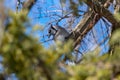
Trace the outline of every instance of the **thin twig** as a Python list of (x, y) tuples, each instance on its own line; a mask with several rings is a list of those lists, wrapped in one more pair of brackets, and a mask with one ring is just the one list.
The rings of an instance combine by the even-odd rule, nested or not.
[(40, 43), (45, 43), (46, 42), (54, 40), (52, 39), (48, 39), (50, 40), (46, 40)]

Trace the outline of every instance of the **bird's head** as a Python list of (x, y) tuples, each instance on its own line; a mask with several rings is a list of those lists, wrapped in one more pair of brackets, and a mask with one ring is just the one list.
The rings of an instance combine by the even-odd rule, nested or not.
[(56, 34), (57, 30), (55, 26), (51, 25), (48, 31), (48, 35), (49, 39), (52, 35), (54, 36)]

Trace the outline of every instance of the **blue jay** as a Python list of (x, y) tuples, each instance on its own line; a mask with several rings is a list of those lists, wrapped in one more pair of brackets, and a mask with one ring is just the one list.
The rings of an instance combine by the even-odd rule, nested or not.
[[(69, 32), (64, 28), (60, 26), (53, 26), (51, 25), (48, 31), (49, 35), (48, 34), (49, 39), (52, 35), (53, 37), (53, 39), (56, 43), (56, 41), (59, 41), (63, 43), (67, 40), (65, 39), (68, 38), (69, 34)], [(69, 57), (68, 59), (66, 55), (62, 55), (61, 58), (62, 60), (63, 58), (66, 62), (65, 63), (69, 65), (75, 65), (76, 61), (78, 61), (80, 61), (78, 60), (82, 58), (80, 58), (81, 56), (76, 54), (76, 60), (75, 62), (69, 60)]]
[(64, 28), (60, 26), (52, 26), (52, 24), (48, 31), (49, 33), (48, 37), (50, 38), (50, 36), (53, 36), (54, 41), (66, 42), (65, 41), (68, 36), (69, 36), (69, 32)]

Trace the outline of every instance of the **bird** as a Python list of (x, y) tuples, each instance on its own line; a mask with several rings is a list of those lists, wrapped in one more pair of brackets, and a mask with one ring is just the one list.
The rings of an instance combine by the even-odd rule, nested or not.
[[(48, 30), (49, 36), (48, 34), (49, 39), (52, 35), (53, 36), (53, 40), (56, 42), (58, 42), (58, 41), (62, 43), (63, 44), (66, 42), (70, 34), (66, 29), (58, 25), (54, 26), (52, 24)], [(68, 55), (63, 54), (60, 58), (60, 60), (64, 60), (65, 62), (65, 64), (70, 65), (75, 65), (76, 61), (72, 61), (66, 56)], [(76, 57), (77, 59), (78, 61), (78, 57)]]
[(53, 36), (53, 40), (56, 41), (65, 42), (70, 33), (64, 28), (58, 25), (55, 26), (51, 25), (48, 31), (49, 35), (48, 36), (50, 39), (50, 36)]

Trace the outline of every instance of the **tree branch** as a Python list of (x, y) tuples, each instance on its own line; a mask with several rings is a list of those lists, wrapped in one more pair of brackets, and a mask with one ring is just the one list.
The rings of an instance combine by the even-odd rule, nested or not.
[(86, 3), (88, 6), (92, 8), (94, 4), (95, 7), (95, 12), (104, 17), (110, 22), (112, 23), (112, 31), (113, 33), (116, 29), (120, 28), (120, 22), (115, 19), (112, 13), (103, 6), (102, 6), (99, 4), (95, 4), (90, 0), (87, 0)]
[(21, 9), (26, 9), (30, 11), (33, 6), (37, 1), (38, 0), (26, 0), (23, 5), (23, 8)]
[[(94, 7), (92, 6), (94, 5), (96, 9), (94, 9), (98, 11), (93, 12), (95, 11), (91, 11), (86, 14), (85, 15), (83, 18), (78, 24), (70, 35), (69, 38), (71, 38), (75, 41), (74, 46), (74, 48), (80, 43), (83, 37), (84, 36), (86, 36), (84, 35), (90, 31), (88, 30), (91, 30), (93, 26), (97, 23), (102, 16), (106, 18), (106, 19), (112, 23), (113, 27), (113, 28), (118, 28), (118, 24), (119, 26), (120, 24), (114, 17), (113, 14), (112, 14), (105, 8), (103, 8), (105, 7), (109, 8), (108, 7), (113, 0), (107, 0), (105, 4), (104, 5), (104, 7), (103, 6), (94, 4), (91, 2), (93, 1), (88, 1), (90, 0), (86, 1), (86, 4), (92, 8)], [(96, 16), (94, 19), (95, 14)], [(115, 29), (112, 30), (114, 31)]]

